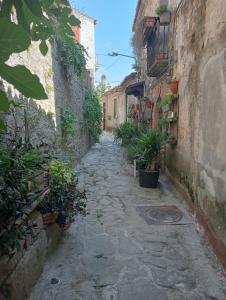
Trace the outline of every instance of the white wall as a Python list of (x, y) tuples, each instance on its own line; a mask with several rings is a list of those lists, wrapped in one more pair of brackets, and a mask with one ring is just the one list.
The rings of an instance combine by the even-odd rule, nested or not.
[(77, 10), (75, 10), (74, 13), (77, 18), (81, 21), (81, 43), (85, 48), (87, 52), (88, 56), (87, 59), (87, 63), (86, 67), (89, 72), (90, 70), (90, 74), (93, 80), (94, 83), (95, 81), (95, 75), (96, 63), (95, 42), (95, 27), (96, 21), (92, 18), (88, 16)]

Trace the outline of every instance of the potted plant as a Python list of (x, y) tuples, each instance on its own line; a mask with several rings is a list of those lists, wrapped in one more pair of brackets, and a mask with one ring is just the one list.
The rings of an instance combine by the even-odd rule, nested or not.
[(166, 118), (162, 116), (162, 117), (159, 118), (157, 127), (158, 127), (159, 130), (163, 131), (167, 131), (169, 124), (169, 120)]
[(164, 25), (165, 24), (169, 24), (171, 20), (171, 15), (168, 9), (167, 5), (161, 5), (157, 8), (156, 13), (160, 18), (160, 24)]
[(164, 113), (165, 112), (166, 112), (170, 110), (170, 106), (172, 103), (174, 99), (174, 95), (170, 92), (169, 92), (165, 94), (162, 100), (157, 103), (158, 107), (162, 109)]
[(170, 89), (173, 94), (176, 95), (178, 92), (179, 81), (175, 79), (171, 81), (170, 84)]
[(78, 191), (76, 187), (77, 183), (77, 179), (76, 175), (74, 171), (67, 162), (59, 160), (52, 160), (49, 165), (50, 185), (50, 190), (48, 194), (46, 194), (44, 198), (40, 200), (37, 209), (41, 212), (44, 224), (50, 224), (56, 222), (64, 231), (68, 228), (70, 224), (73, 220), (73, 216), (78, 212), (84, 214), (86, 205), (86, 198), (85, 194)]
[(152, 109), (153, 109), (154, 105), (154, 101), (150, 100), (149, 99), (146, 103), (147, 108)]
[(58, 215), (56, 212), (45, 212), (47, 213), (43, 213), (42, 216), (43, 224), (46, 225), (52, 224), (56, 222)]
[(167, 139), (167, 134), (163, 133), (158, 130), (149, 129), (146, 134), (145, 132), (136, 142), (135, 145), (131, 146), (129, 150), (130, 158), (136, 159), (137, 163), (139, 167), (139, 182), (141, 187), (150, 188), (157, 188), (160, 171), (160, 153), (164, 144), (166, 143)]

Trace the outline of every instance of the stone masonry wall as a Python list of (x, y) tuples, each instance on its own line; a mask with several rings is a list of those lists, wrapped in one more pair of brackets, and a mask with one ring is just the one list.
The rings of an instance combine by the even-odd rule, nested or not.
[[(39, 51), (38, 46), (35, 42), (28, 50), (18, 55), (13, 55), (7, 63), (11, 65), (23, 64), (27, 66), (34, 74), (38, 75), (48, 95), (48, 100), (38, 100), (26, 99), (5, 82), (0, 80), (2, 90), (6, 90), (8, 96), (16, 102), (24, 105), (20, 108), (16, 108), (9, 114), (5, 117), (7, 125), (7, 132), (6, 137), (12, 139), (17, 131), (18, 136), (25, 138), (25, 119), (27, 119), (29, 138), (32, 145), (37, 147), (41, 146), (53, 150), (61, 157), (69, 159), (76, 163), (87, 151), (90, 145), (89, 136), (82, 131), (83, 121), (83, 104), (85, 97), (85, 90), (92, 87), (91, 80), (87, 71), (83, 79), (77, 77), (71, 67), (63, 68), (61, 62), (61, 57), (59, 57), (56, 42), (49, 46), (49, 52), (44, 58)], [(5, 299), (3, 295), (8, 295), (7, 299), (20, 300), (24, 299), (30, 292), (33, 286), (37, 281), (42, 271), (46, 256), (56, 244), (61, 233), (58, 227), (53, 225), (47, 228), (43, 228), (41, 215), (35, 211), (35, 221), (38, 225), (37, 234), (34, 241), (29, 241), (29, 248), (25, 251), (21, 251), (9, 262), (7, 257), (1, 257), (0, 262), (0, 299)], [(74, 112), (76, 121), (74, 125), (75, 126), (76, 136), (67, 140), (68, 143), (66, 147), (62, 142), (61, 121), (61, 113), (63, 108), (69, 108)], [(19, 128), (15, 132), (15, 127)]]
[(226, 32), (226, 8), (224, 0), (204, 0), (200, 1), (192, 0), (182, 2), (174, 21), (174, 74), (179, 80), (179, 111), (178, 134), (178, 144), (175, 150), (170, 150), (170, 154), (168, 157), (168, 167), (170, 171), (188, 190), (192, 199), (205, 213), (209, 221), (226, 246), (226, 201), (225, 197), (226, 191), (226, 140), (225, 138), (226, 126), (225, 118), (226, 114), (226, 70), (225, 66), (226, 62), (226, 42), (225, 38)]
[[(4, 88), (12, 99), (22, 103), (24, 107), (15, 109), (15, 115), (17, 126), (20, 127), (19, 134), (24, 137), (24, 108), (27, 112), (28, 125), (30, 141), (34, 146), (44, 146), (48, 148), (53, 148), (62, 155), (66, 154), (77, 159), (81, 158), (86, 152), (90, 144), (88, 136), (82, 132), (83, 114), (82, 108), (85, 96), (85, 92), (87, 88), (91, 88), (91, 80), (88, 71), (82, 79), (75, 74), (71, 67), (64, 69), (61, 63), (61, 59), (58, 54), (56, 43), (49, 45), (49, 51), (45, 57), (39, 52), (38, 44), (33, 43), (31, 47), (26, 51), (18, 55), (12, 55), (8, 63), (11, 65), (22, 64), (26, 65), (33, 73), (38, 75), (48, 95), (48, 100), (38, 100), (26, 99), (10, 86), (4, 83)], [(74, 113), (76, 117), (76, 121), (74, 125), (76, 129), (76, 137), (70, 140), (68, 148), (62, 147), (61, 124), (61, 113), (63, 108), (70, 108)], [(9, 137), (14, 133), (15, 123), (13, 115), (11, 114), (6, 117), (8, 128)]]
[[(171, 174), (189, 193), (192, 200), (205, 214), (206, 218), (226, 246), (226, 141), (225, 137), (226, 127), (225, 117), (226, 113), (226, 46), (226, 11), (225, 0), (160, 0), (144, 1), (140, 1), (140, 8), (134, 28), (136, 32), (144, 16), (155, 16), (156, 8), (161, 4), (167, 4), (172, 15), (170, 27), (170, 67), (171, 75), (179, 80), (179, 98), (177, 102), (179, 118), (171, 132), (177, 137), (177, 146), (169, 149), (166, 156), (168, 169)], [(161, 91), (161, 96), (170, 89), (166, 78), (155, 79), (149, 78), (145, 73), (147, 60), (142, 58), (142, 49), (138, 50), (138, 62), (141, 66), (142, 76), (146, 82), (146, 90), (150, 99), (156, 101)], [(158, 108), (154, 113), (154, 127), (158, 124)]]

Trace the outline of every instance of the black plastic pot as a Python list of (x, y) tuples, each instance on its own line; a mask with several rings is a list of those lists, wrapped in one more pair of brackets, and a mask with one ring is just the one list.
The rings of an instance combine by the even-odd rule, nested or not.
[(141, 187), (148, 188), (157, 188), (159, 176), (160, 172), (158, 171), (145, 171), (144, 169), (140, 169), (139, 172), (139, 182)]

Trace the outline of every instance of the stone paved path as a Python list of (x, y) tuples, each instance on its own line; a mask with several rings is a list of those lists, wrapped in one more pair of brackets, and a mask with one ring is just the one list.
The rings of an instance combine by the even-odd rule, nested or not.
[[(188, 214), (184, 205), (179, 196), (169, 184), (165, 178), (161, 178), (161, 187), (155, 190), (140, 188), (138, 182), (131, 175), (131, 168), (127, 163), (122, 149), (113, 143), (111, 135), (103, 135), (101, 143), (93, 147), (85, 157), (81, 166), (80, 185), (84, 185), (87, 191), (89, 214), (85, 217), (78, 217), (54, 254), (48, 259), (43, 274), (29, 299), (34, 300), (165, 300), (194, 300), (211, 299), (226, 300), (226, 294), (223, 288), (225, 286), (216, 260), (197, 231), (193, 219)], [(136, 212), (136, 207), (142, 205), (176, 205), (184, 213), (186, 220), (186, 225), (148, 225), (142, 217)], [(50, 284), (53, 278), (57, 278), (58, 284)]]

